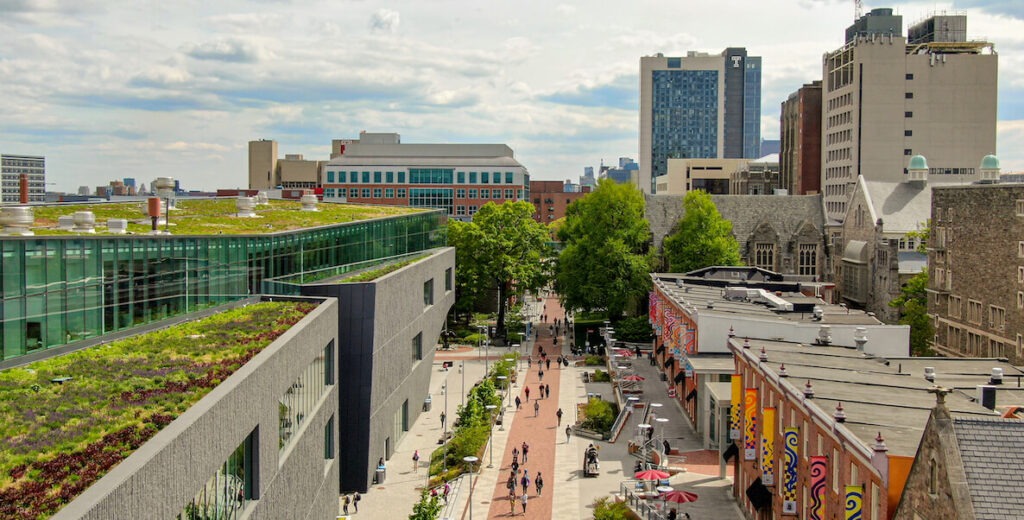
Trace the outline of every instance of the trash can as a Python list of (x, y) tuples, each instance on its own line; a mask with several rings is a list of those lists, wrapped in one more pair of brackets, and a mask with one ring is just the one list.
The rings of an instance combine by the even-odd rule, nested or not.
[(374, 479), (375, 484), (384, 484), (386, 475), (386, 470), (384, 466), (379, 466), (376, 470), (375, 474)]
[(429, 395), (424, 401), (423, 406), (423, 412), (427, 412), (431, 411), (432, 405), (432, 399)]

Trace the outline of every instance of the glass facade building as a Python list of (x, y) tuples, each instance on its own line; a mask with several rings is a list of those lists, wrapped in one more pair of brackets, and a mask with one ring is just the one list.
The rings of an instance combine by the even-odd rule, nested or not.
[(3, 237), (0, 264), (3, 298), (0, 302), (0, 360), (8, 360), (36, 351), (122, 330), (261, 293), (264, 279), (299, 273), (310, 273), (343, 265), (403, 255), (446, 245), (443, 229), (447, 217), (441, 210), (262, 235), (172, 236), (57, 236)]
[(652, 163), (652, 176), (657, 177), (667, 174), (667, 158), (712, 158), (718, 155), (719, 81), (719, 72), (714, 70), (659, 70), (653, 72)]

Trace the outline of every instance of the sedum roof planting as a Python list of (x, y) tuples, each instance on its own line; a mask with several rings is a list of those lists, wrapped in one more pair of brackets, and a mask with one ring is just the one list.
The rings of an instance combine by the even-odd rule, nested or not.
[[(316, 211), (301, 211), (301, 204), (296, 201), (270, 200), (268, 205), (258, 205), (255, 209), (256, 217), (236, 217), (236, 198), (177, 200), (176, 209), (170, 211), (170, 232), (176, 235), (265, 234), (413, 213), (423, 210), (399, 206), (377, 206), (335, 203), (319, 203)], [(71, 216), (78, 211), (90, 211), (95, 214), (97, 234), (105, 233), (107, 219), (128, 219), (128, 233), (145, 234), (151, 230), (151, 219), (143, 214), (147, 202), (136, 202), (34, 206), (35, 223), (32, 229), (38, 235), (73, 235), (77, 232), (57, 230), (59, 216)], [(166, 228), (162, 223), (158, 228), (162, 231)]]
[(0, 372), (0, 518), (47, 518), (68, 503), (316, 307), (315, 303), (281, 302), (261, 302), (198, 320)]

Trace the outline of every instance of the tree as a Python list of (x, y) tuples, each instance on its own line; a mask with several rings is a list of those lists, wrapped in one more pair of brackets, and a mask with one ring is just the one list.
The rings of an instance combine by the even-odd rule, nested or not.
[[(899, 324), (910, 325), (910, 345), (912, 355), (921, 356), (935, 355), (931, 348), (931, 343), (934, 333), (932, 322), (927, 313), (927, 289), (929, 282), (928, 272), (926, 267), (918, 274), (908, 280), (906, 284), (902, 286), (900, 296), (889, 302), (889, 306), (900, 309), (900, 315)], [(920, 230), (908, 233), (908, 237), (915, 237), (920, 239), (917, 248), (918, 252), (926, 252), (926, 246), (925, 242), (929, 234), (930, 222), (926, 222)]]
[(473, 221), (468, 223), (451, 222), (449, 232), (449, 245), (456, 247), (456, 267), (457, 289), (459, 297), (469, 300), (461, 308), (477, 303), (491, 289), (498, 290), (498, 312), (497, 327), (500, 334), (504, 329), (505, 315), (508, 302), (512, 295), (522, 295), (525, 291), (538, 289), (546, 283), (546, 273), (542, 260), (547, 251), (549, 236), (546, 226), (533, 220), (534, 207), (525, 200), (500, 204), (486, 203), (474, 216)]
[(443, 507), (437, 496), (431, 496), (425, 487), (421, 492), (420, 500), (414, 505), (412, 514), (409, 515), (409, 520), (436, 520), (440, 515)]
[(685, 213), (676, 226), (676, 231), (665, 239), (663, 246), (669, 271), (683, 273), (710, 266), (722, 266), (741, 265), (738, 243), (732, 233), (732, 223), (722, 217), (708, 194), (701, 190), (687, 192), (683, 202)]
[(555, 279), (556, 287), (565, 308), (584, 311), (605, 310), (612, 316), (619, 317), (631, 302), (647, 294), (651, 282), (649, 275), (652, 260), (647, 251), (650, 238), (649, 226), (645, 216), (645, 202), (639, 190), (631, 184), (620, 184), (608, 179), (602, 179), (595, 191), (569, 205), (564, 222), (558, 230), (558, 236), (565, 246), (557, 261)]

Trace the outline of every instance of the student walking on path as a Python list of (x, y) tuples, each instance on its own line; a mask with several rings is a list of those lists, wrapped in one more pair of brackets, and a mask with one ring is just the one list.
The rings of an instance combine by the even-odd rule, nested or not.
[[(563, 409), (559, 408), (556, 412), (557, 422), (557, 426), (559, 426), (560, 427), (563, 414), (562, 410)], [(567, 435), (568, 437), (568, 432)]]
[(534, 406), (535, 416), (533, 417), (538, 417), (539, 415), (539, 407), (540, 409), (539, 403), (536, 399), (534, 402)]

